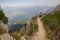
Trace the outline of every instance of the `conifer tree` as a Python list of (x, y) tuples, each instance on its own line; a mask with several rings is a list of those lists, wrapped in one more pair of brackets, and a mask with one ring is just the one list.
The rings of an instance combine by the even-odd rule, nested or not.
[(8, 23), (8, 19), (5, 15), (2, 9), (0, 7), (0, 19), (3, 23), (7, 24)]

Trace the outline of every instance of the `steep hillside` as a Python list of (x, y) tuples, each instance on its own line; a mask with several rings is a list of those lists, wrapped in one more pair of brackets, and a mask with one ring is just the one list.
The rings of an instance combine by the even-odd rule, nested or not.
[(29, 20), (27, 21), (25, 25), (20, 31), (21, 35), (26, 36), (24, 37), (28, 36), (28, 40), (47, 40), (47, 36), (46, 38), (47, 34), (46, 36), (46, 31), (43, 24), (41, 20), (41, 17), (37, 16), (36, 16), (34, 17), (33, 17)]
[(54, 12), (60, 12), (60, 4), (57, 6), (56, 7), (53, 11)]
[(0, 35), (0, 40), (14, 40), (16, 39), (11, 36), (9, 35), (11, 34), (5, 33), (2, 35)]
[(51, 40), (60, 40), (60, 5), (58, 5), (55, 9), (54, 11), (53, 9), (53, 13), (45, 14), (45, 15), (42, 19), (43, 24), (44, 23), (46, 31), (47, 31), (47, 37)]
[(0, 40), (16, 40), (11, 36), (10, 35), (8, 32), (9, 30), (8, 25), (7, 22), (8, 24), (8, 19), (5, 15), (3, 11), (3, 9), (2, 11), (0, 7)]
[[(32, 18), (27, 22), (27, 24), (25, 25), (25, 28), (22, 29), (22, 30), (20, 30), (20, 33), (23, 32), (23, 34), (26, 33), (26, 35), (30, 35), (31, 36), (32, 33), (32, 39), (31, 40), (46, 40), (46, 38), (44, 38), (46, 36), (48, 40), (60, 40), (60, 5), (59, 5), (54, 9), (53, 12), (50, 13), (49, 14), (42, 14), (42, 15), (40, 15), (40, 17), (39, 16), (36, 16)], [(41, 18), (42, 19), (37, 21), (37, 17), (39, 19)], [(41, 24), (44, 26), (41, 26)], [(25, 31), (25, 30), (28, 30), (28, 31)], [(40, 39), (41, 37), (42, 39)], [(42, 21), (40, 22), (40, 21)], [(41, 22), (43, 22), (41, 23)], [(43, 31), (43, 30), (45, 30)], [(46, 35), (46, 34), (48, 34)], [(42, 23), (43, 23), (43, 24)], [(28, 26), (29, 25), (29, 26)], [(40, 26), (39, 25), (40, 25)], [(40, 29), (39, 29), (40, 28)], [(22, 30), (23, 30), (23, 31)], [(37, 31), (36, 31), (37, 30)], [(45, 34), (44, 33), (45, 33)], [(40, 35), (40, 36), (39, 35)], [(44, 38), (44, 39), (43, 39)]]

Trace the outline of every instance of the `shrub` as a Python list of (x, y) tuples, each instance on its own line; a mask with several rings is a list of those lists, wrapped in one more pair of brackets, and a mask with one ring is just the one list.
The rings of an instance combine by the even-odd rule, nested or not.
[(16, 40), (20, 40), (21, 35), (20, 34), (18, 31), (16, 31), (9, 34), (12, 35)]
[[(56, 37), (56, 36), (54, 36), (54, 34), (58, 34), (58, 33), (54, 33), (55, 31), (57, 32), (56, 29), (60, 28), (60, 12), (56, 12), (52, 15), (52, 13), (47, 14), (42, 19), (43, 22), (45, 26), (47, 31), (47, 34), (50, 39), (53, 39), (53, 37)], [(47, 30), (48, 27), (48, 30)], [(48, 30), (50, 30), (48, 31)], [(50, 31), (50, 32), (49, 31)], [(60, 31), (59, 31), (60, 32)], [(58, 35), (59, 36), (59, 35)], [(58, 39), (59, 39), (59, 38)]]
[(4, 22), (6, 25), (8, 23), (8, 19), (5, 15), (3, 11), (3, 10), (0, 9), (0, 20)]

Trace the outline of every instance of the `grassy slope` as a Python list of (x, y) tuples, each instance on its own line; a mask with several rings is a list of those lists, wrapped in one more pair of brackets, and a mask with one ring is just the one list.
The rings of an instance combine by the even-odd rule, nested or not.
[(46, 14), (46, 16), (42, 18), (43, 21), (46, 26), (47, 26), (52, 30), (54, 30), (58, 27), (60, 27), (60, 13), (56, 12), (52, 15), (52, 13), (48, 14)]
[[(42, 18), (42, 20), (45, 26), (48, 36), (51, 37), (51, 33), (52, 35), (53, 33), (54, 32), (57, 32), (57, 35), (59, 36), (60, 34), (59, 35), (58, 33), (60, 33), (60, 30), (59, 32), (60, 29), (60, 12), (57, 12), (53, 13), (45, 14), (45, 17)], [(56, 33), (54, 33), (55, 34), (56, 34)], [(54, 36), (54, 35), (53, 35), (53, 36)]]

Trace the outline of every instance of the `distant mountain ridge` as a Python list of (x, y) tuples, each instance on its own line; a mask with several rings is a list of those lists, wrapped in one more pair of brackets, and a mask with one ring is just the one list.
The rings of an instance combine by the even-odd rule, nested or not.
[[(54, 8), (55, 7), (44, 6), (40, 6), (38, 7), (34, 7), (22, 8), (5, 8), (3, 9), (7, 17), (7, 15), (10, 15), (15, 13), (16, 14), (20, 14), (18, 15), (13, 15), (13, 17), (11, 18), (9, 18), (9, 22), (13, 22), (14, 20), (14, 22), (18, 20), (22, 20), (20, 19), (24, 20), (29, 19), (27, 18), (32, 17), (39, 14), (40, 12), (45, 13), (50, 13)], [(21, 15), (22, 14), (24, 15)]]
[[(32, 7), (20, 8), (15, 8), (17, 7), (11, 8), (3, 8), (4, 11), (7, 17), (10, 13), (10, 15), (15, 13), (20, 15), (20, 17), (22, 13), (23, 15), (22, 16), (26, 14), (27, 15), (31, 16), (39, 14), (41, 12), (46, 13), (50, 12), (54, 7), (46, 6), (41, 6), (37, 7)], [(13, 17), (16, 16), (16, 15), (13, 15)], [(48, 12), (47, 11), (48, 9)], [(19, 15), (17, 15), (17, 16), (18, 16)]]
[(25, 24), (11, 24), (13, 25), (9, 25), (9, 32), (13, 32), (17, 30), (17, 29), (21, 29), (24, 25)]

